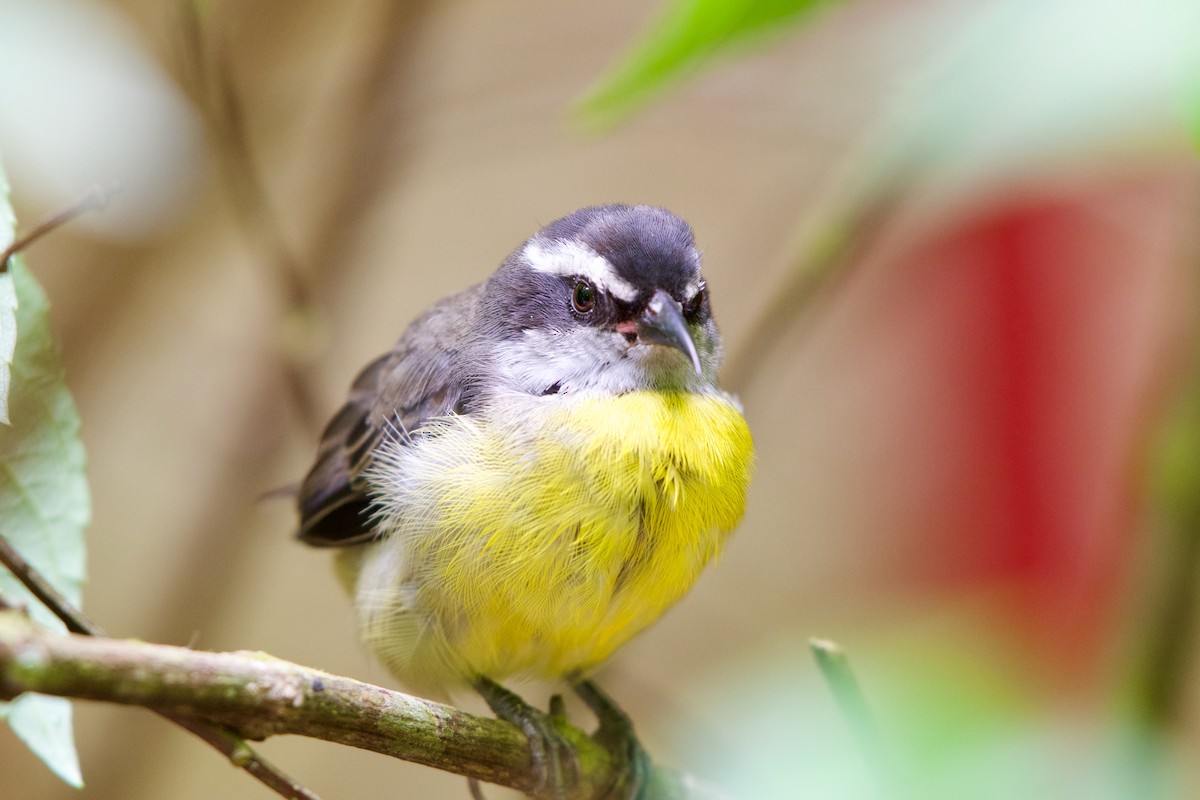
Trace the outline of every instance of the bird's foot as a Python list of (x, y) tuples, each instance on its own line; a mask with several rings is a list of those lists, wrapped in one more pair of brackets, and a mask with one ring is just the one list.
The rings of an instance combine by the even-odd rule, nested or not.
[(573, 687), (578, 695), (597, 717), (599, 725), (594, 738), (609, 750), (616, 764), (616, 779), (612, 788), (606, 796), (623, 800), (641, 800), (644, 791), (649, 785), (652, 768), (651, 760), (636, 737), (631, 720), (613, 700), (591, 680), (584, 679), (573, 682)]
[(530, 796), (550, 800), (562, 800), (579, 781), (580, 769), (574, 749), (556, 728), (556, 721), (561, 715), (561, 698), (552, 699), (550, 715), (531, 706), (514, 693), (488, 678), (481, 677), (475, 681), (475, 688), (499, 718), (518, 726), (525, 734), (530, 746), (536, 784)]

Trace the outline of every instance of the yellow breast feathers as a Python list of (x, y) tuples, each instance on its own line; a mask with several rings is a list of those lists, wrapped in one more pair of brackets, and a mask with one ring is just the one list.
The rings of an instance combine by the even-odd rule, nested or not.
[(519, 672), (555, 676), (587, 670), (652, 622), (688, 590), (742, 517), (753, 456), (750, 432), (737, 408), (726, 395), (641, 391), (618, 396), (570, 395), (496, 402), (482, 413), (438, 419), (410, 442), (387, 447), (369, 478), (380, 508), (378, 518), (384, 537), (365, 558), (357, 590), (365, 631), (390, 668), (417, 684), (448, 683), (480, 673), (498, 679)]

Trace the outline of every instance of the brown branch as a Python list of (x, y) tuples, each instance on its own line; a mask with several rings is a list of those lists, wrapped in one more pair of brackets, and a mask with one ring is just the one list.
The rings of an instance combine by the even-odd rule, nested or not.
[[(179, 647), (48, 632), (16, 612), (0, 613), (0, 698), (30, 692), (148, 707), (173, 718), (201, 718), (222, 724), (246, 738), (259, 739), (281, 734), (301, 735), (365, 749), (527, 792), (535, 791), (529, 744), (517, 727), (501, 720), (471, 715), (443, 705), (255, 653), (212, 653)], [(573, 745), (580, 764), (579, 782), (569, 790), (569, 798), (598, 798), (612, 784), (613, 754), (581, 731), (562, 724), (559, 732)], [(655, 767), (648, 796), (661, 800), (715, 798), (720, 795), (675, 772)]]
[[(192, 0), (181, 0), (178, 5), (179, 57), (184, 87), (189, 89), (209, 128), (224, 175), (223, 185), (234, 207), (234, 218), (250, 241), (260, 244), (274, 273), (288, 308), (307, 308), (313, 305), (313, 294), (299, 258), (289, 245), (274, 207), (270, 200), (251, 146), (243, 106), (231, 73), (229, 49), (222, 35), (207, 31), (202, 20), (200, 4)], [(211, 17), (218, 14), (219, 6), (208, 10)]]
[(320, 430), (317, 396), (307, 369), (314, 356), (320, 327), (320, 278), (345, 262), (347, 251), (357, 244), (359, 227), (400, 166), (406, 119), (402, 102), (412, 78), (414, 44), (433, 5), (429, 0), (406, 0), (382, 4), (364, 31), (363, 57), (357, 79), (344, 94), (346, 101), (335, 117), (354, 121), (330, 177), (321, 183), (323, 193), (331, 202), (303, 229), (309, 232), (308, 241), (298, 246), (285, 235), (278, 210), (270, 197), (251, 142), (245, 105), (239, 92), (226, 37), (218, 30), (206, 30), (195, 0), (182, 0), (179, 9), (181, 72), (209, 126), (223, 172), (223, 183), (234, 206), (234, 217), (248, 240), (258, 247), (275, 276), (284, 304), (280, 345), (284, 381), (302, 423), (314, 433)]
[[(192, 733), (228, 758), (230, 762), (247, 772), (281, 796), (301, 800), (320, 800), (317, 796), (297, 783), (276, 767), (259, 755), (234, 733), (203, 720), (190, 718), (165, 710), (158, 710), (160, 715)], [(0, 562), (73, 633), (85, 637), (103, 637), (103, 630), (88, 618), (62, 595), (30, 564), (15, 550), (4, 536), (0, 536)]]
[(279, 353), (282, 376), (297, 414), (305, 428), (318, 430), (321, 421), (317, 412), (316, 392), (307, 369), (310, 353), (303, 352), (303, 337), (296, 335), (296, 320), (311, 320), (316, 308), (312, 287), (301, 261), (283, 233), (282, 225), (270, 200), (251, 146), (243, 106), (230, 69), (230, 58), (224, 38), (204, 30), (198, 5), (191, 0), (180, 2), (181, 55), (185, 79), (209, 128), (223, 176), (222, 183), (232, 203), (234, 219), (248, 240), (260, 248), (281, 292), (283, 307)]
[(97, 636), (103, 635), (103, 631), (77, 609), (60, 593), (30, 564), (21, 556), (4, 536), (0, 535), (0, 561), (25, 587), (34, 597), (44, 605), (73, 633)]
[[(353, 128), (322, 184), (334, 187), (328, 204), (310, 225), (311, 235), (305, 251), (316, 278), (341, 278), (341, 271), (330, 268), (341, 263), (349, 251), (361, 245), (364, 221), (370, 220), (372, 211), (388, 188), (403, 175), (411, 148), (410, 98), (423, 76), (419, 68), (418, 47), (436, 3), (431, 0), (395, 0), (382, 4), (363, 31), (363, 56), (353, 84), (344, 92), (342, 105), (334, 112), (338, 119), (352, 121)], [(338, 287), (325, 280), (321, 296)]]

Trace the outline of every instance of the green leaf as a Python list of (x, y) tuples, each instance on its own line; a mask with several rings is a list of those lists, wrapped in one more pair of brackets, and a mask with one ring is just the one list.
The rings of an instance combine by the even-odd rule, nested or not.
[[(9, 266), (18, 302), (17, 329), (21, 332), (16, 345), (9, 404), (12, 426), (0, 428), (0, 533), (73, 604), (80, 605), (85, 572), (85, 552), (83, 531), (90, 517), (90, 499), (84, 475), (85, 456), (79, 434), (79, 417), (65, 383), (63, 369), (50, 336), (46, 296), (18, 257)], [(7, 596), (28, 599), (32, 616), (41, 623), (62, 629), (54, 615), (31, 598), (12, 575), (0, 569), (0, 590)]]
[[(706, 776), (739, 798), (893, 798), (928, 800), (1004, 800), (1051, 797), (1066, 800), (1195, 797), (1191, 752), (1155, 738), (1107, 708), (1081, 714), (1078, 707), (1058, 701), (1035, 676), (1002, 633), (1003, 605), (967, 603), (936, 613), (893, 614), (875, 631), (860, 626), (854, 633), (855, 695), (850, 718), (804, 651), (798, 631), (781, 631), (778, 641), (718, 661), (704, 680), (685, 687), (696, 696), (728, 699), (706, 703), (694, 725), (680, 726), (678, 746), (692, 751), (686, 760), (705, 764)], [(732, 718), (738, 719), (737, 735), (722, 738), (711, 733)], [(871, 734), (865, 741), (859, 724), (864, 710), (871, 714)], [(740, 688), (735, 692), (725, 691), (731, 680)]]
[(583, 122), (596, 126), (615, 124), (649, 99), (652, 94), (696, 67), (716, 53), (806, 21), (815, 10), (832, 4), (834, 0), (673, 0), (642, 40), (587, 93), (578, 110)]
[(83, 784), (79, 761), (74, 745), (71, 703), (62, 698), (26, 693), (8, 705), (8, 723), (15, 734), (66, 783), (75, 788), (82, 788)]
[(1200, 150), (1200, 68), (1190, 78), (1189, 82), (1184, 92), (1183, 113), (1185, 121), (1188, 127), (1194, 149)]
[[(7, 424), (9, 420), (8, 411), (8, 397), (11, 379), (11, 363), (13, 359), (16, 339), (16, 321), (15, 317), (17, 302), (11, 276), (0, 264), (0, 423)], [(9, 201), (9, 190), (4, 173), (0, 169), (0, 251), (4, 251), (12, 244), (15, 234), (15, 215)]]
[(933, 171), (950, 186), (973, 187), (986, 183), (1009, 183), (1026, 178), (1044, 181), (1049, 174), (1083, 168), (1092, 173), (1140, 158), (1154, 159), (1185, 146), (1183, 127), (1200, 78), (1200, 5), (1190, 0), (995, 0), (963, 6), (960, 13), (947, 15), (935, 43), (899, 94), (881, 129), (875, 157), (864, 162), (873, 175), (861, 192), (869, 196)]
[[(0, 533), (69, 601), (79, 606), (85, 574), (85, 550), (83, 532), (90, 516), (90, 498), (84, 474), (85, 457), (79, 434), (79, 417), (64, 378), (64, 371), (51, 338), (47, 299), (19, 257), (11, 259), (7, 275), (16, 301), (15, 328), (18, 332), (6, 398), (11, 426), (0, 426)], [(64, 699), (43, 697), (19, 700), (0, 710), (16, 734), (54, 771), (71, 785), (80, 786), (78, 759), (72, 742), (70, 705)], [(26, 603), (34, 620), (60, 631), (63, 627), (50, 611), (35, 600), (8, 570), (0, 569), (0, 592), (7, 598)], [(5, 196), (0, 213), (0, 239), (12, 240), (12, 215)]]

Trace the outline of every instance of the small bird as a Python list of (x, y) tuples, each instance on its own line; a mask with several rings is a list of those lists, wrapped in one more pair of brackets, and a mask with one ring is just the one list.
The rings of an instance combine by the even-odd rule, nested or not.
[(627, 719), (587, 677), (619, 647), (655, 621), (690, 589), (742, 518), (753, 459), (752, 438), (737, 401), (716, 385), (722, 348), (692, 231), (685, 222), (662, 208), (613, 204), (583, 208), (549, 224), (509, 255), (489, 279), (435, 304), (409, 326), (393, 349), (364, 368), (324, 433), (315, 462), (299, 489), (300, 539), (313, 546), (338, 548), (338, 573), (354, 601), (361, 635), (398, 679), (416, 692), (438, 696), (463, 685), (477, 688), (498, 715), (522, 726), (546, 781), (562, 778), (547, 720), (497, 683), (512, 676), (566, 679), (605, 724), (633, 733)]

